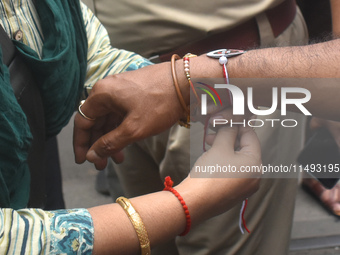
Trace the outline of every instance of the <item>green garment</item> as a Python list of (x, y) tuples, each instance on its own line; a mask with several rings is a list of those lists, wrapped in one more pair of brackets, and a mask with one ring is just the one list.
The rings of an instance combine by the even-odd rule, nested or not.
[[(46, 123), (47, 137), (56, 135), (69, 121), (79, 100), (83, 87), (86, 73), (87, 57), (87, 38), (79, 0), (42, 0), (36, 6), (40, 20), (44, 37), (44, 42), (41, 60), (32, 49), (20, 42), (14, 41), (25, 62), (30, 66), (35, 77), (43, 99)], [(0, 67), (0, 81), (1, 85), (0, 100), (1, 115), (0, 122), (0, 207), (22, 208), (27, 205), (29, 194), (29, 171), (26, 160), (31, 137), (25, 116), (15, 99), (13, 92), (9, 83), (7, 67), (1, 62)]]

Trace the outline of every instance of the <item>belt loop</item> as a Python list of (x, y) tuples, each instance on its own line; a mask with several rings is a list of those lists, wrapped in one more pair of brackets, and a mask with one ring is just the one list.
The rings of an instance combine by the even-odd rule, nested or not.
[(265, 12), (261, 13), (255, 17), (258, 27), (260, 39), (260, 46), (263, 47), (267, 47), (274, 46), (274, 41), (275, 37), (270, 23), (268, 18)]

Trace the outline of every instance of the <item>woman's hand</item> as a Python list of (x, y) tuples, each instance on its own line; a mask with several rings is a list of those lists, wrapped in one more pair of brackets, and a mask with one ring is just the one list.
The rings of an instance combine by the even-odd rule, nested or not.
[[(242, 172), (248, 167), (249, 170), (252, 166), (260, 166), (261, 162), (261, 151), (259, 142), (255, 133), (252, 128), (246, 127), (237, 127), (225, 127), (220, 129), (215, 136), (208, 137), (207, 142), (212, 144), (212, 147), (197, 160), (189, 176), (180, 184), (176, 188), (183, 197), (185, 201), (195, 201), (191, 204), (187, 204), (192, 214), (193, 221), (199, 221), (207, 219), (226, 211), (239, 202), (253, 194), (259, 188), (259, 182), (260, 172), (251, 173), (247, 172)], [(225, 166), (236, 169), (236, 172), (209, 173), (197, 173), (197, 170), (206, 167), (215, 167), (218, 165), (222, 167)], [(202, 207), (207, 208), (203, 214)], [(236, 144), (239, 144), (238, 148), (234, 149)], [(196, 214), (197, 210), (201, 213)]]

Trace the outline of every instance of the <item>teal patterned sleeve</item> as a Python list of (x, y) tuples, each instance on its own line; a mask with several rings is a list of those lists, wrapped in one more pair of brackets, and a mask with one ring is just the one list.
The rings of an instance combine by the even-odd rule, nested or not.
[(20, 210), (6, 209), (0, 209), (0, 254), (6, 255), (11, 254), (92, 254), (93, 246), (93, 238), (94, 232), (92, 219), (90, 213), (85, 209), (64, 210), (52, 211), (44, 211), (40, 209), (24, 209)]

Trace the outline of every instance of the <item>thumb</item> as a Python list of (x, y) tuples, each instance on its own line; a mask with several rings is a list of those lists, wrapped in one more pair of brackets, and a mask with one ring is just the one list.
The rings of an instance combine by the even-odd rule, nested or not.
[(233, 153), (234, 151), (234, 147), (237, 136), (238, 130), (238, 128), (234, 126), (235, 127), (224, 127), (219, 129), (213, 143), (212, 147), (215, 149), (227, 152), (228, 153)]

